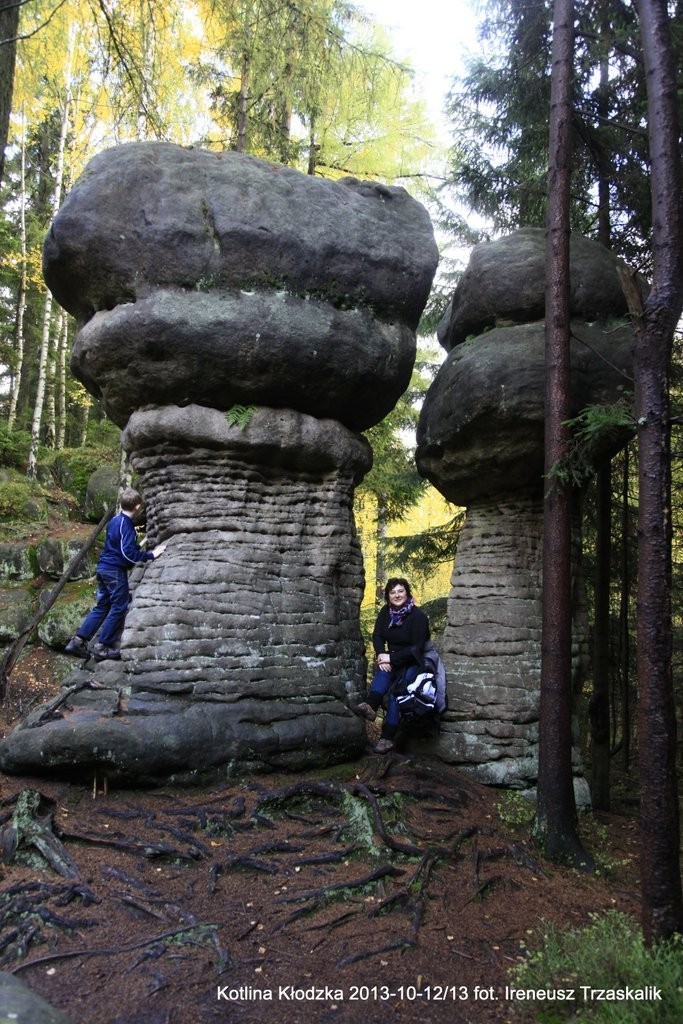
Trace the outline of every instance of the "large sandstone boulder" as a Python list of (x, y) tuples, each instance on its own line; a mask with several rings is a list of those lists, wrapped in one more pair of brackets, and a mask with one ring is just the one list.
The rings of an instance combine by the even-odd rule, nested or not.
[[(416, 458), (420, 473), (431, 481), (448, 500), (463, 507), (478, 499), (542, 486), (544, 467), (544, 321), (497, 328), (452, 349), (426, 395), (418, 425)], [(572, 417), (590, 405), (614, 404), (628, 391), (629, 377), (624, 368), (629, 366), (634, 333), (628, 324), (590, 324), (573, 320), (571, 345)], [(589, 467), (621, 448), (628, 435), (621, 426), (597, 433), (583, 457)]]
[(197, 779), (210, 772), (299, 767), (351, 758), (364, 747), (364, 725), (347, 707), (359, 698), (366, 670), (359, 612), (364, 586), (363, 566), (353, 518), (353, 490), (372, 464), (368, 443), (355, 432), (375, 424), (391, 409), (409, 381), (415, 354), (415, 329), (437, 265), (437, 251), (428, 213), (403, 190), (349, 179), (331, 183), (237, 154), (217, 154), (160, 143), (143, 143), (105, 152), (91, 162), (56, 218), (44, 247), (44, 275), (56, 298), (81, 321), (71, 367), (118, 424), (145, 497), (149, 545), (168, 542), (164, 556), (133, 572), (134, 596), (123, 633), (120, 660), (76, 670), (66, 684), (86, 683), (56, 719), (37, 710), (0, 745), (0, 765), (5, 771), (80, 772), (93, 767), (125, 782)]
[(23, 581), (31, 579), (36, 575), (36, 550), (34, 544), (19, 541), (13, 542), (0, 543), (0, 581)]
[(95, 157), (68, 197), (52, 227), (44, 248), (44, 274), (55, 297), (85, 325), (73, 349), (72, 371), (90, 391), (101, 396), (108, 414), (122, 427), (133, 410), (143, 404), (203, 404), (226, 410), (236, 403), (291, 407), (316, 416), (336, 418), (357, 431), (373, 425), (390, 411), (409, 383), (414, 357), (414, 330), (428, 295), (438, 257), (428, 213), (402, 189), (347, 178), (333, 183), (235, 153), (215, 153), (163, 143), (130, 144)]
[[(37, 545), (36, 552), (37, 567), (40, 572), (56, 579), (61, 577), (70, 563), (78, 556), (84, 545), (85, 540), (78, 537), (73, 537), (66, 539), (55, 537), (47, 537)], [(75, 571), (71, 572), (70, 579), (76, 580), (94, 576), (96, 569), (96, 554), (92, 551)]]
[(10, 644), (27, 627), (33, 617), (34, 612), (32, 595), (30, 589), (19, 585), (11, 587), (0, 587), (0, 644)]
[(94, 471), (88, 478), (83, 506), (85, 518), (97, 524), (110, 506), (116, 502), (119, 489), (119, 471), (112, 466), (103, 465)]
[[(543, 319), (545, 312), (545, 232), (543, 228), (526, 227), (499, 239), (479, 243), (472, 251), (468, 265), (457, 286), (447, 315), (439, 329), (439, 341), (448, 351), (471, 336), (478, 337), (490, 328), (508, 323), (527, 323)], [(629, 272), (624, 262), (597, 242), (574, 233), (570, 239), (570, 316), (587, 323), (628, 316), (629, 309), (622, 286), (621, 274)], [(646, 288), (645, 280), (638, 278), (641, 287)]]
[(397, 314), (415, 328), (429, 292), (438, 255), (427, 211), (403, 189), (350, 178), (333, 181), (314, 177), (249, 156), (153, 142), (123, 145), (95, 156), (68, 195), (44, 243), (45, 279), (59, 302), (83, 322), (95, 312), (146, 298), (154, 289), (169, 286), (190, 293), (252, 288), (324, 296), (339, 308), (367, 307), (388, 318)]

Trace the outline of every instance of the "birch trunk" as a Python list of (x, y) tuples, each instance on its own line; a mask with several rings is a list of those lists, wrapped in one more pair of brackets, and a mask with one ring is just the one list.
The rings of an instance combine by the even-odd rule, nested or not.
[(57, 360), (57, 380), (59, 401), (58, 408), (56, 446), (57, 450), (61, 450), (65, 447), (66, 429), (66, 357), (68, 345), (68, 313), (62, 309)]
[(83, 447), (86, 444), (91, 402), (87, 400), (82, 406), (82, 414), (80, 438), (79, 443), (79, 447)]
[[(39, 445), (45, 395), (51, 334), (52, 306), (52, 294), (47, 290), (43, 310), (43, 323), (37, 389), (31, 431), (31, 442), (27, 468), (27, 478), (35, 479), (37, 472), (37, 455)], [(61, 127), (57, 158), (55, 185), (52, 207), (53, 217), (60, 207), (63, 183), (66, 145), (72, 99), (72, 72), (75, 43), (75, 33), (71, 34), (65, 72), (65, 91), (61, 122)]]
[(54, 449), (56, 445), (56, 412), (55, 389), (56, 362), (58, 342), (58, 327), (50, 319), (47, 363), (46, 370), (43, 427), (43, 440), (44, 446), (50, 449)]
[(12, 387), (10, 397), (8, 416), (8, 431), (12, 431), (14, 426), (21, 382), (24, 358), (24, 323), (26, 304), (27, 282), (27, 250), (26, 225), (25, 134), (22, 128), (21, 156), (20, 219), (21, 270), (17, 306), (15, 334), (15, 349), (16, 355)]

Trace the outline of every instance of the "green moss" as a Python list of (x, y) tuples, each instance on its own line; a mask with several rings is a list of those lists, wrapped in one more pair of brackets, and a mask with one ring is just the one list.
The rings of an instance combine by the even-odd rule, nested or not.
[(31, 436), (29, 432), (21, 430), (8, 431), (6, 423), (0, 423), (0, 466), (24, 469), (27, 463), (31, 440)]
[(47, 516), (47, 510), (45, 494), (41, 486), (26, 480), (11, 480), (0, 483), (0, 519), (6, 521), (44, 521)]
[(367, 801), (345, 792), (343, 796), (342, 806), (347, 822), (343, 830), (345, 839), (361, 847), (365, 852), (374, 857), (379, 857), (381, 852), (374, 839), (374, 826), (371, 809)]
[(512, 790), (506, 790), (496, 804), (496, 810), (502, 822), (516, 829), (529, 830), (535, 815), (535, 802), (518, 791)]
[(54, 453), (49, 463), (58, 481), (63, 488), (83, 503), (89, 478), (96, 470), (108, 465), (114, 468), (118, 467), (120, 459), (119, 447), (99, 446), (85, 448), (67, 449)]

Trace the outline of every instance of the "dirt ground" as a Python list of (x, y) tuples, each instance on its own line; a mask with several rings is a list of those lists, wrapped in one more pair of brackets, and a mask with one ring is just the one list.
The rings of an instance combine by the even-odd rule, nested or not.
[[(525, 828), (511, 824), (501, 792), (479, 786), (433, 759), (369, 754), (358, 761), (323, 772), (227, 780), (208, 789), (105, 790), (103, 779), (83, 778), (71, 782), (0, 776), (0, 904), (0, 968), (14, 973), (77, 1024), (254, 1024), (281, 1019), (289, 1024), (373, 1024), (386, 1021), (461, 1024), (516, 1024), (526, 1005), (506, 998), (507, 972), (540, 942), (545, 923), (580, 927), (592, 912), (614, 908), (638, 914), (637, 826), (630, 814), (587, 814), (584, 836), (603, 869), (592, 876), (542, 861)], [(11, 711), (14, 716), (57, 691), (39, 651), (25, 655), (12, 674)], [(12, 851), (12, 820), (26, 789), (42, 794), (38, 815), (52, 837), (48, 863), (38, 853), (40, 834)], [(3, 719), (0, 734), (12, 727)]]

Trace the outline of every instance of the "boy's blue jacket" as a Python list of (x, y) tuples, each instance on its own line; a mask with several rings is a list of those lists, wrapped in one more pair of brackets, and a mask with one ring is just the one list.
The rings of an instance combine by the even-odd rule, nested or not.
[(103, 570), (128, 569), (137, 563), (155, 558), (151, 551), (144, 551), (138, 544), (135, 529), (131, 518), (123, 513), (119, 513), (110, 520), (106, 528), (105, 544), (98, 560), (98, 572)]

